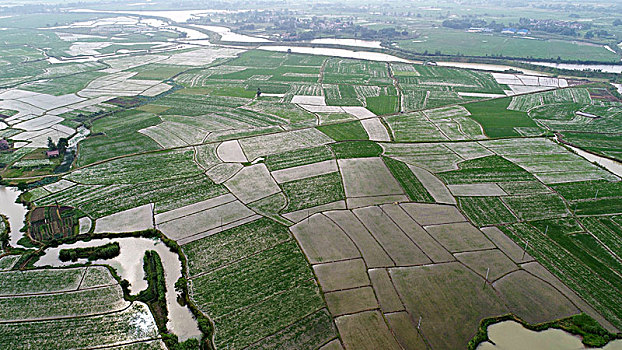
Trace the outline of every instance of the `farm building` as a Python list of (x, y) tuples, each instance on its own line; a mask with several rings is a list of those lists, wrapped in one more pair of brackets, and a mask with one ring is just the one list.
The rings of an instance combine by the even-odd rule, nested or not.
[(59, 157), (59, 151), (57, 150), (53, 150), (49, 151), (46, 151), (46, 157), (49, 158), (55, 158)]

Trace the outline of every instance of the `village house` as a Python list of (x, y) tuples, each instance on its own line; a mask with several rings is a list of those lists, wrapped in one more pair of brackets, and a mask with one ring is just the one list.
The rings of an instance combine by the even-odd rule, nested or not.
[(49, 158), (55, 158), (59, 157), (59, 151), (57, 150), (53, 150), (49, 151), (46, 151), (46, 157)]

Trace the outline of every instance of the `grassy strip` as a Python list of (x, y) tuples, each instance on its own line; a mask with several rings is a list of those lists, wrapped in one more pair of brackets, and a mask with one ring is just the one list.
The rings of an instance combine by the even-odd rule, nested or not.
[(320, 146), (316, 147), (292, 151), (289, 151), (273, 155), (270, 155), (265, 158), (265, 163), (269, 170), (272, 171), (298, 166), (310, 164), (327, 160), (333, 159), (333, 156), (330, 150), (327, 146)]
[(101, 259), (111, 259), (119, 255), (120, 251), (120, 246), (118, 242), (115, 242), (93, 247), (80, 248), (66, 249), (61, 249), (59, 253), (59, 259), (64, 262), (68, 261), (72, 261), (74, 262), (80, 259), (86, 258), (90, 261)]
[(398, 160), (383, 156), (382, 158), (385, 164), (392, 174), (397, 180), (408, 196), (411, 201), (420, 202), (431, 203), (435, 202), (433, 198), (406, 164)]
[(504, 182), (531, 181), (536, 179), (531, 174), (515, 164), (497, 155), (494, 155), (475, 159), (463, 161), (459, 165), (460, 169), (439, 173), (438, 176), (448, 184), (482, 183), (493, 182)]
[(529, 324), (514, 315), (509, 314), (497, 317), (487, 318), (481, 321), (477, 333), (469, 342), (467, 346), (467, 350), (475, 350), (479, 344), (489, 340), (487, 329), (490, 325), (506, 321), (514, 321), (519, 323), (524, 327), (533, 331), (543, 331), (551, 328), (560, 329), (575, 335), (581, 336), (583, 344), (589, 347), (602, 347), (612, 340), (622, 338), (622, 334), (615, 334), (609, 332), (601, 326), (591, 317), (583, 313), (551, 322), (536, 324)]
[(9, 239), (10, 239), (9, 235), (10, 227), (8, 219), (5, 215), (1, 214), (0, 215), (0, 251), (5, 250), (5, 249), (9, 244)]
[[(144, 302), (148, 305), (155, 319), (159, 329), (163, 335), (167, 333), (166, 326), (168, 319), (168, 311), (166, 303), (166, 285), (163, 266), (160, 257), (156, 251), (146, 251), (143, 260), (143, 266), (145, 274), (145, 278), (148, 283), (147, 288), (139, 293), (134, 299)], [(166, 337), (163, 339), (166, 341)]]
[(378, 144), (372, 141), (351, 141), (347, 142), (341, 142), (329, 145), (335, 154), (337, 159), (359, 158), (366, 157), (377, 157), (382, 154), (383, 150)]

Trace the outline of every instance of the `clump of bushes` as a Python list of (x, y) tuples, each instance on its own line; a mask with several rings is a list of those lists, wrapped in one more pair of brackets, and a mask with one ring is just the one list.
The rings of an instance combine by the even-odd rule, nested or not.
[(120, 254), (120, 246), (118, 242), (114, 242), (103, 245), (92, 247), (83, 248), (61, 249), (59, 255), (59, 259), (64, 262), (69, 261), (75, 262), (79, 259), (83, 259), (85, 258), (91, 261), (102, 259), (110, 259), (115, 257)]

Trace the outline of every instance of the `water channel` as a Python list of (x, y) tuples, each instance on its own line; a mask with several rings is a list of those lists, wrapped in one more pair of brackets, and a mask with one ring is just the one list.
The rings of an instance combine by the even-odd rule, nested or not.
[[(114, 238), (94, 239), (87, 242), (78, 242), (71, 244), (65, 244), (58, 247), (46, 249), (44, 254), (34, 265), (38, 267), (45, 266), (52, 266), (56, 267), (76, 264), (70, 261), (64, 262), (59, 260), (59, 253), (61, 249), (80, 248), (98, 246), (113, 242), (118, 242), (120, 246), (120, 255), (112, 259), (100, 260), (93, 261), (93, 264), (106, 264), (114, 267), (121, 278), (130, 282), (130, 289), (132, 294), (137, 294), (148, 286), (144, 279), (143, 258), (146, 250), (156, 251), (160, 257), (165, 271), (166, 295), (169, 322), (166, 327), (179, 337), (180, 341), (195, 337), (199, 338), (201, 334), (196, 321), (188, 307), (179, 305), (175, 288), (175, 283), (181, 276), (181, 262), (177, 254), (171, 252), (167, 246), (158, 239), (131, 237), (122, 238)], [(81, 259), (78, 263), (86, 263), (86, 259)]]
[[(108, 238), (91, 240), (87, 242), (78, 242), (71, 244), (65, 244), (55, 248), (49, 248), (45, 250), (45, 254), (34, 264), (38, 267), (45, 266), (52, 266), (57, 267), (75, 264), (74, 262), (63, 262), (59, 260), (59, 250), (66, 248), (89, 247), (101, 245), (112, 242), (118, 242), (121, 248), (120, 255), (112, 259), (94, 261), (93, 264), (105, 264), (110, 265), (116, 269), (121, 278), (128, 280), (132, 294), (136, 294), (147, 287), (147, 283), (144, 279), (143, 257), (146, 250), (155, 250), (161, 258), (165, 273), (167, 292), (166, 298), (169, 315), (168, 329), (179, 337), (180, 341), (195, 337), (199, 338), (201, 334), (196, 321), (188, 307), (179, 305), (174, 285), (181, 275), (181, 262), (177, 254), (171, 252), (167, 246), (159, 240), (133, 237), (125, 237), (112, 239)], [(0, 186), (0, 212), (9, 218), (10, 230), (10, 246), (17, 246), (17, 241), (24, 235), (20, 230), (23, 226), (27, 211), (27, 207), (15, 202), (21, 192), (14, 187)], [(87, 263), (85, 258), (78, 263)]]

